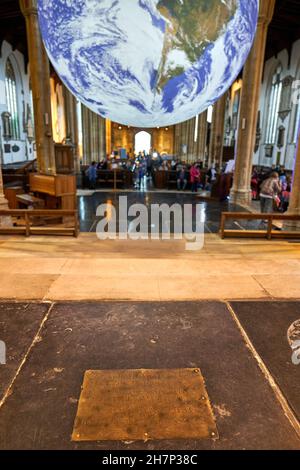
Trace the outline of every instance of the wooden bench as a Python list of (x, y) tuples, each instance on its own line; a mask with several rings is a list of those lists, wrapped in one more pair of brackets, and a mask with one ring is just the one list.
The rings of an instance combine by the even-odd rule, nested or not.
[[(112, 186), (116, 191), (118, 185), (122, 185), (123, 189), (133, 187), (133, 174), (129, 170), (123, 169), (116, 169), (114, 170), (97, 170), (97, 188), (99, 184), (101, 188), (107, 188)], [(82, 166), (81, 170), (82, 180), (82, 188), (89, 188), (89, 180), (86, 174), (87, 166)]]
[[(241, 212), (223, 212), (221, 218), (220, 233), (222, 240), (226, 237), (247, 238), (266, 238), (270, 240), (274, 238), (281, 239), (287, 238), (288, 239), (296, 239), (300, 238), (300, 230), (278, 230), (274, 229), (274, 221), (293, 222), (299, 222), (299, 228), (300, 226), (300, 216), (296, 215), (289, 215), (277, 213), (269, 214), (265, 214)], [(225, 227), (228, 220), (249, 220), (266, 221), (266, 227), (260, 230), (256, 229), (245, 229), (241, 228), (241, 230), (226, 229)]]
[[(21, 234), (28, 237), (33, 234), (46, 235), (62, 235), (78, 237), (79, 231), (78, 211), (70, 210), (35, 210), (21, 209), (13, 210), (7, 209), (9, 210), (0, 210), (0, 217), (11, 221), (11, 223), (4, 226), (0, 227), (0, 234)], [(62, 218), (72, 218), (73, 222), (72, 226), (65, 226), (61, 224), (53, 226), (49, 226), (37, 227), (33, 226), (33, 221), (36, 217), (45, 219), (49, 218), (51, 219)], [(13, 226), (13, 218), (19, 218), (24, 220), (24, 225)]]

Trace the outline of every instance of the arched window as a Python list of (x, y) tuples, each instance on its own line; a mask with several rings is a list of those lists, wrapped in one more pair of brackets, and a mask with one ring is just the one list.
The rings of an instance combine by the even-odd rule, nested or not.
[(10, 115), (11, 124), (10, 129), (11, 127), (11, 138), (16, 140), (20, 138), (20, 133), (18, 112), (17, 95), (17, 89), (15, 73), (10, 59), (8, 59), (6, 63), (5, 82), (6, 99), (7, 101), (8, 111)]
[(143, 131), (140, 132), (135, 135), (135, 152), (137, 153), (145, 151), (147, 155), (150, 151), (151, 147), (151, 134), (147, 132)]
[(293, 138), (293, 143), (295, 143), (295, 145), (298, 141), (298, 139), (300, 124), (300, 105), (298, 102), (295, 115), (294, 127)]
[(277, 126), (278, 120), (278, 115), (280, 103), (282, 89), (282, 85), (281, 78), (282, 68), (280, 64), (276, 70), (273, 76), (272, 81), (272, 85), (269, 102), (267, 122), (266, 133), (266, 144), (270, 145), (274, 145), (276, 141)]

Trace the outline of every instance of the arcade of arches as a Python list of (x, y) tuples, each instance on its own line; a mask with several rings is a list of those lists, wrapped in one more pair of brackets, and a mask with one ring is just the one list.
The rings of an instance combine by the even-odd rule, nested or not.
[[(111, 449), (259, 449), (300, 449), (299, 350), (296, 355), (293, 341), (300, 340), (300, 247), (299, 243), (300, 211), (300, 4), (298, 0), (261, 0), (256, 38), (245, 66), (226, 94), (209, 109), (192, 119), (169, 127), (135, 128), (104, 119), (79, 103), (61, 81), (48, 59), (39, 32), (36, 0), (0, 0), (0, 390), (0, 449), (107, 449), (105, 442), (74, 443), (71, 438), (84, 372), (88, 369), (157, 369), (200, 368), (204, 376), (219, 438), (205, 440), (187, 436), (182, 442), (172, 438), (163, 442), (153, 436), (151, 443), (127, 439), (127, 444), (110, 439)], [(128, 205), (144, 204), (147, 209), (158, 204), (198, 207), (204, 215), (204, 246), (198, 251), (187, 251), (185, 238), (164, 240), (160, 235), (164, 228), (149, 221), (149, 234), (157, 229), (156, 239), (98, 239), (96, 235), (99, 219), (95, 212), (100, 204), (115, 205), (119, 224), (124, 223), (118, 196), (127, 196)], [(260, 193), (265, 181), (275, 172), (279, 173), (281, 187), (272, 210), (276, 218), (270, 221), (270, 214), (261, 216)], [(218, 232), (223, 212), (231, 212), (227, 234), (236, 237), (223, 239)], [(1, 347), (6, 344), (6, 366), (1, 366)], [(165, 224), (174, 236), (176, 231), (172, 220)], [(73, 224), (74, 214), (78, 214), (80, 230)], [(129, 231), (133, 229), (133, 220), (126, 214)]]

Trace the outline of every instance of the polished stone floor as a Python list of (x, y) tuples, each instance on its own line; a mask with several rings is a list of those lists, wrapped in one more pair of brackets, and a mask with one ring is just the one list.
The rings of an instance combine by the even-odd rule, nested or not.
[[(203, 214), (205, 223), (205, 233), (216, 233), (219, 231), (221, 214), (224, 211), (246, 211), (242, 207), (233, 205), (227, 201), (221, 202), (210, 199), (204, 200), (191, 193), (175, 192), (161, 192), (155, 191), (146, 192), (142, 191), (118, 192), (106, 192), (95, 192), (85, 196), (81, 194), (78, 198), (78, 205), (80, 217), (80, 228), (82, 232), (95, 232), (97, 224), (100, 218), (96, 216), (96, 212), (99, 205), (110, 203), (115, 207), (117, 216), (117, 227), (119, 227), (120, 218), (119, 217), (119, 198), (126, 196), (128, 203), (128, 207), (134, 204), (142, 204), (146, 206), (149, 214), (148, 227), (148, 232), (161, 233), (165, 230), (169, 231), (174, 234), (174, 226), (173, 221), (164, 225), (162, 221), (159, 226), (154, 225), (152, 220), (150, 220), (151, 206), (153, 204), (161, 205), (166, 204), (170, 207), (174, 204), (179, 204), (182, 209), (187, 204), (193, 205), (193, 230), (195, 230), (196, 218), (196, 211), (200, 211)], [(127, 220), (130, 232), (130, 226), (134, 218), (128, 216)]]

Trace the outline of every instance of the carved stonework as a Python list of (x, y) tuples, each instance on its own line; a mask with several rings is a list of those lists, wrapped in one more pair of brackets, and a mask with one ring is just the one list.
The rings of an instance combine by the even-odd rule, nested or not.
[(8, 112), (3, 112), (1, 116), (2, 117), (3, 133), (3, 139), (7, 141), (12, 139), (12, 129), (11, 114)]
[(31, 108), (29, 104), (27, 104), (26, 116), (25, 121), (25, 131), (27, 134), (27, 135), (28, 140), (31, 144), (34, 139), (34, 126), (33, 121)]
[(257, 124), (256, 131), (255, 144), (255, 149), (254, 147), (255, 154), (259, 149), (260, 143), (262, 134), (260, 125), (261, 123), (261, 114), (259, 110), (258, 112)]
[(226, 126), (226, 130), (225, 132), (228, 138), (230, 136), (232, 129), (232, 123), (230, 115), (227, 119)]
[(273, 156), (273, 150), (274, 146), (272, 145), (265, 145), (265, 157), (268, 158), (272, 158)]
[(285, 136), (285, 128), (284, 126), (280, 126), (278, 130), (278, 137), (277, 144), (278, 148), (282, 148), (284, 146)]
[(292, 88), (292, 86), (294, 79), (292, 76), (288, 76), (283, 79), (282, 84), (281, 101), (280, 99), (279, 116), (283, 122), (291, 111)]

